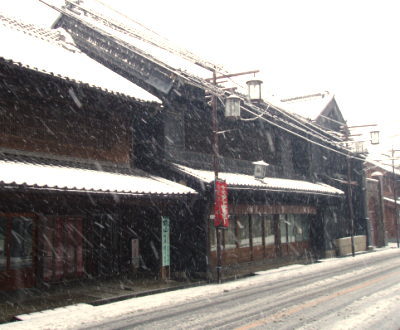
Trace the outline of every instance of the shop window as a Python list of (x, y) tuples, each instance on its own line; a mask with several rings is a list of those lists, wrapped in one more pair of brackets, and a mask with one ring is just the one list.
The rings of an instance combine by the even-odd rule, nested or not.
[(239, 215), (237, 221), (238, 231), (238, 235), (240, 247), (248, 247), (250, 246), (250, 242), (249, 223), (249, 216), (247, 215)]
[(265, 244), (266, 246), (275, 244), (275, 234), (273, 222), (273, 216), (271, 215), (265, 215), (264, 218), (265, 238)]
[(289, 214), (283, 215), (283, 213), (280, 217), (281, 243), (287, 243), (300, 242), (309, 240), (310, 225), (308, 216), (303, 214)]
[(232, 249), (237, 247), (237, 240), (235, 232), (235, 225), (234, 216), (231, 215), (230, 217), (229, 226), (225, 231), (224, 229), (225, 241), (225, 249)]
[(298, 230), (298, 235), (296, 238), (297, 241), (305, 241), (309, 240), (310, 232), (310, 221), (308, 216), (306, 215), (298, 215), (297, 218), (297, 222), (296, 222)]
[(281, 243), (286, 243), (288, 242), (287, 229), (286, 215), (284, 214), (280, 214), (279, 217), (279, 226), (281, 234)]
[(58, 280), (66, 276), (75, 277), (83, 275), (83, 251), (82, 218), (56, 217), (49, 217), (44, 224), (42, 233), (43, 237), (43, 279), (47, 281)]
[(251, 217), (252, 224), (253, 242), (253, 246), (259, 246), (263, 245), (262, 232), (262, 215), (258, 214), (252, 214)]
[(287, 228), (287, 238), (289, 243), (292, 243), (296, 241), (296, 237), (297, 227), (295, 224), (295, 215), (293, 214), (287, 214), (286, 217), (286, 221), (285, 221)]
[(10, 260), (11, 268), (16, 269), (29, 266), (32, 266), (32, 219), (25, 217), (16, 217), (12, 219), (12, 225), (10, 239)]
[(0, 217), (0, 270), (19, 269), (32, 267), (33, 259), (33, 246), (32, 242), (33, 236), (33, 218), (30, 217), (5, 215), (5, 216)]

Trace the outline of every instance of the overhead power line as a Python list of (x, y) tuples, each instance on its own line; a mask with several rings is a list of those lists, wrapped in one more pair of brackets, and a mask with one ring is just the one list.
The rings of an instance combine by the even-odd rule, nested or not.
[[(82, 2), (77, 3), (69, 0), (66, 0), (66, 3), (82, 11), (86, 15), (79, 15), (75, 11), (57, 6), (50, 3), (46, 0), (38, 0), (41, 2), (60, 12), (62, 14), (76, 20), (107, 37), (111, 38), (120, 45), (142, 56), (148, 60), (159, 65), (169, 71), (175, 74), (194, 86), (207, 91), (212, 94), (220, 98), (226, 98), (225, 91), (204, 79), (170, 66), (159, 59), (132, 45), (127, 41), (120, 38), (106, 29), (110, 29), (126, 35), (132, 37), (169, 52), (208, 70), (217, 72), (222, 75), (229, 74), (218, 66), (202, 59), (195, 55), (185, 50), (176, 47), (155, 32), (134, 20), (108, 6), (105, 6), (110, 10), (142, 27), (153, 34), (153, 37), (147, 34), (101, 14), (88, 7), (82, 6)], [(347, 156), (349, 156), (349, 151), (342, 146), (338, 146), (333, 139), (338, 140), (338, 137), (325, 132), (316, 125), (302, 121), (292, 114), (268, 102), (265, 103), (287, 119), (277, 117), (270, 114), (271, 120), (264, 117), (268, 112), (250, 102), (245, 102), (244, 110), (265, 121), (291, 134), (325, 149)], [(103, 28), (87, 19), (87, 14), (95, 21), (102, 24)], [(276, 123), (277, 122), (291, 127), (291, 130)], [(104, 5), (103, 1), (97, 0), (93, 1)], [(352, 157), (356, 159), (365, 160), (364, 159), (353, 155)], [(292, 129), (302, 132), (305, 136), (294, 131)], [(310, 139), (311, 137), (320, 141), (320, 142)]]

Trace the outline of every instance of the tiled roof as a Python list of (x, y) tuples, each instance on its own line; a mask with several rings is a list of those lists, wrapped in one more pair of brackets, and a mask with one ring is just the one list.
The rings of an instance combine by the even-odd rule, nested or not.
[(4, 16), (0, 14), (0, 39), (2, 46), (0, 49), (0, 58), (7, 60), (25, 67), (49, 74), (81, 83), (115, 94), (122, 94), (139, 100), (160, 103), (160, 100), (146, 91), (100, 64), (86, 55), (76, 48), (70, 35), (65, 31), (61, 29), (53, 30), (40, 28), (30, 24), (25, 24), (13, 19)]
[[(304, 193), (311, 193), (334, 195), (343, 195), (345, 192), (323, 183), (314, 183), (306, 181), (285, 179), (268, 177), (261, 179), (257, 179), (250, 175), (236, 173), (220, 172), (218, 175), (219, 178), (226, 181), (229, 187), (234, 188), (244, 188), (242, 189), (251, 188), (256, 190), (277, 191), (295, 192)], [(181, 172), (194, 177), (206, 183), (212, 183), (214, 179), (214, 171), (195, 169), (176, 164), (176, 168)]]
[(49, 165), (8, 160), (0, 160), (0, 185), (14, 187), (23, 186), (33, 189), (58, 190), (65, 191), (118, 194), (139, 196), (150, 195), (180, 195), (197, 194), (194, 190), (180, 184), (155, 176), (146, 173), (142, 171), (136, 171), (129, 174), (123, 173), (108, 172), (103, 170), (97, 170), (63, 166)]

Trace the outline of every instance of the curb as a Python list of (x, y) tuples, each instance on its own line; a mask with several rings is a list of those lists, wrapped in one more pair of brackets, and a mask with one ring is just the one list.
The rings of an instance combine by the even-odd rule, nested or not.
[(193, 283), (182, 285), (157, 289), (146, 291), (136, 293), (132, 293), (124, 295), (113, 297), (101, 299), (86, 303), (89, 305), (96, 306), (98, 306), (103, 305), (111, 303), (125, 300), (133, 298), (141, 297), (155, 294), (162, 293), (179, 290), (194, 287), (201, 286), (205, 284), (208, 284), (208, 282), (196, 282), (194, 283)]

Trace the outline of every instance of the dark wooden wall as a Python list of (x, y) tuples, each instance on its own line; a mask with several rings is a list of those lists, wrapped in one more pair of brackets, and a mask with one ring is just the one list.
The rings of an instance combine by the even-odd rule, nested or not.
[(138, 115), (134, 112), (146, 111), (149, 107), (126, 97), (106, 93), (100, 90), (28, 69), (19, 66), (11, 63), (0, 61), (0, 147), (42, 154), (64, 156), (75, 158), (110, 162), (123, 165), (130, 165), (133, 144), (132, 123)]

